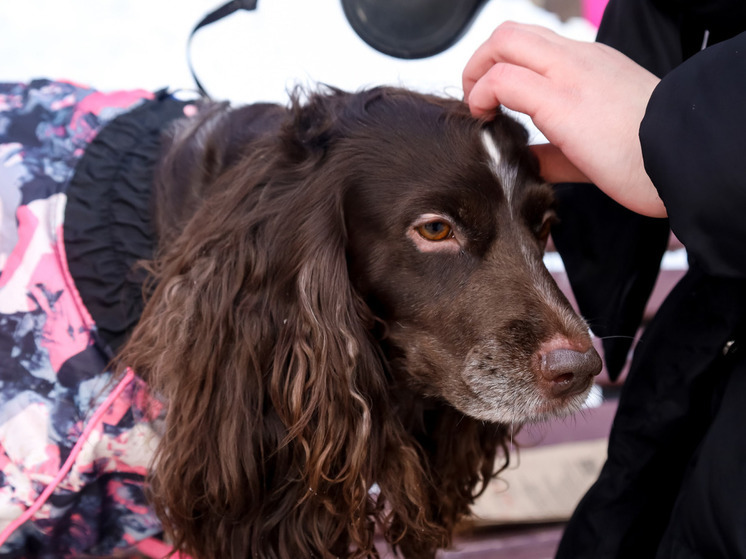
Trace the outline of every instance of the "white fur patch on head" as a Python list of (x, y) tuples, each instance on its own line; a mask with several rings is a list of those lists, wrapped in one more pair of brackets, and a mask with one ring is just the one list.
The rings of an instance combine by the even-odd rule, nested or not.
[(495, 175), (499, 175), (499, 168), (501, 160), (501, 155), (492, 135), (490, 134), (488, 130), (482, 130), (482, 141), (486, 151), (490, 157), (489, 165)]
[(509, 208), (512, 215), (512, 205), (513, 191), (516, 179), (516, 170), (504, 162), (499, 149), (493, 137), (488, 130), (484, 129), (481, 134), (483, 146), (489, 157), (488, 164), (490, 169), (499, 181), (502, 187)]

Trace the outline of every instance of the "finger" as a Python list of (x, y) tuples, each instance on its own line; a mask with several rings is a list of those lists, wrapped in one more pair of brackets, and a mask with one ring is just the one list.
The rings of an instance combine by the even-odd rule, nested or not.
[(549, 183), (580, 182), (586, 183), (591, 182), (563, 153), (560, 149), (552, 144), (539, 144), (530, 146), (530, 148), (540, 162), (540, 173), (543, 179)]
[(471, 113), (477, 117), (483, 117), (492, 114), (498, 106), (503, 105), (508, 108), (534, 117), (539, 106), (551, 96), (552, 84), (548, 79), (533, 71), (523, 67), (504, 63), (498, 63), (490, 68), (473, 86), (467, 100)]
[(495, 64), (501, 62), (506, 62), (526, 67), (540, 73), (545, 73), (552, 65), (556, 57), (557, 47), (561, 42), (563, 38), (547, 28), (534, 25), (520, 24), (512, 22), (507, 22), (497, 27), (488, 40), (479, 47), (468, 61), (462, 74), (462, 84), (465, 97), (468, 97), (474, 84)]

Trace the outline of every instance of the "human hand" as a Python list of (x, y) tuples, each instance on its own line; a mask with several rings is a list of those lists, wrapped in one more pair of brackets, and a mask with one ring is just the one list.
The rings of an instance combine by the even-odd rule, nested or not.
[(544, 27), (508, 22), (499, 26), (485, 43), (477, 49), (465, 67), (462, 78), (465, 98), (475, 116), (487, 117), (501, 105), (528, 115), (552, 145), (534, 147), (545, 179), (554, 182), (587, 178), (619, 203), (636, 212), (653, 217), (665, 217), (666, 210), (644, 168), (638, 132), (649, 98), (660, 79), (617, 51), (600, 43), (586, 43), (565, 38)]

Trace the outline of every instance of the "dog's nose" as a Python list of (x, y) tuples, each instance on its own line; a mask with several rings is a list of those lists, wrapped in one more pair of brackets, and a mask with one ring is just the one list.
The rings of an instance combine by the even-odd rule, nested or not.
[(543, 379), (548, 382), (549, 391), (553, 397), (564, 397), (579, 393), (587, 389), (593, 376), (597, 375), (602, 370), (602, 361), (595, 349), (591, 347), (588, 351), (582, 352), (567, 348), (557, 348), (542, 354), (540, 360), (540, 373)]

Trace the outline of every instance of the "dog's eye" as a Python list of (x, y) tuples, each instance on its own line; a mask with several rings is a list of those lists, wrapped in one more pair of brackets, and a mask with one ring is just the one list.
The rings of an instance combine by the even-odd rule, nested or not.
[(406, 233), (408, 238), (413, 242), (417, 250), (424, 253), (457, 253), (464, 248), (463, 237), (452, 219), (441, 214), (431, 213), (424, 213), (412, 222)]
[(453, 233), (451, 225), (447, 221), (441, 220), (434, 220), (420, 225), (415, 228), (419, 235), (425, 239), (431, 241), (441, 241), (449, 239), (453, 237)]

